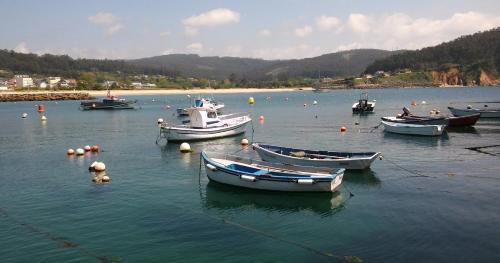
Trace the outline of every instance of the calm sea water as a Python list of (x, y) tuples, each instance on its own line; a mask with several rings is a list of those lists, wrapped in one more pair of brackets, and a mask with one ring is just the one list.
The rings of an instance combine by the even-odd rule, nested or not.
[[(499, 148), (489, 148), (489, 155), (464, 148), (500, 144), (500, 120), (480, 120), (474, 128), (451, 131), (439, 138), (418, 137), (384, 134), (381, 127), (370, 132), (379, 122), (381, 116), (394, 115), (413, 101), (428, 103), (409, 108), (423, 115), (436, 108), (447, 114), (446, 106), (452, 101), (461, 106), (475, 102), (500, 100), (500, 88), (447, 88), (369, 90), (369, 97), (377, 100), (376, 113), (364, 116), (352, 115), (350, 107), (359, 97), (360, 90), (343, 90), (325, 93), (306, 92), (216, 95), (226, 104), (226, 112), (251, 112), (254, 119), (254, 141), (300, 147), (352, 151), (381, 151), (385, 158), (375, 162), (369, 171), (345, 173), (344, 186), (335, 194), (255, 192), (209, 183), (203, 171), (199, 177), (199, 151), (204, 150), (254, 155), (250, 149), (242, 149), (239, 143), (243, 136), (190, 144), (195, 153), (181, 155), (178, 144), (154, 144), (158, 133), (155, 121), (160, 117), (175, 121), (174, 109), (186, 104), (186, 95), (138, 97), (142, 109), (129, 111), (80, 111), (76, 101), (45, 102), (48, 121), (41, 123), (34, 102), (0, 103), (0, 262), (323, 262), (361, 259), (366, 262), (500, 262), (500, 173)], [(110, 184), (94, 184), (86, 167), (96, 159), (106, 162)], [(98, 143), (103, 151), (82, 157), (66, 157), (66, 149), (81, 147)], [(246, 103), (249, 95), (255, 96), (256, 104), (251, 106)], [(249, 127), (245, 136), (251, 139), (253, 130)], [(347, 133), (339, 133), (340, 126), (347, 126)], [(24, 111), (30, 114), (27, 119), (19, 118)], [(266, 117), (262, 124), (258, 120), (259, 115)]]

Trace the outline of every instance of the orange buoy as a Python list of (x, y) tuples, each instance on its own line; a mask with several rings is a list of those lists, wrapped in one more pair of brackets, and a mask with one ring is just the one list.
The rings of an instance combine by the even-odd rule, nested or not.
[(71, 149), (71, 148), (67, 150), (67, 155), (73, 155), (75, 153), (74, 149)]
[(38, 105), (38, 110), (36, 110), (40, 113), (41, 113), (45, 112), (45, 108), (43, 104), (39, 104), (41, 105)]
[(263, 115), (262, 114), (259, 118), (260, 121), (263, 121), (265, 119)]
[(347, 130), (345, 126), (343, 126), (340, 128), (340, 132), (346, 132), (346, 130)]
[(91, 147), (91, 151), (94, 152), (99, 152), (99, 146), (98, 145), (94, 145)]
[(85, 152), (89, 152), (91, 149), (92, 148), (88, 145), (85, 145), (84, 148)]

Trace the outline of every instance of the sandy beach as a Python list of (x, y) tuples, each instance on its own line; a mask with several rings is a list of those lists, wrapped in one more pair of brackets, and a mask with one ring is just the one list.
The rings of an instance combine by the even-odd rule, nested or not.
[[(242, 88), (220, 89), (178, 89), (174, 90), (170, 89), (140, 90), (111, 90), (111, 94), (115, 96), (129, 96), (152, 95), (164, 95), (187, 94), (213, 94), (236, 93), (252, 93), (275, 92), (282, 92), (305, 91), (312, 91), (313, 89), (309, 87), (298, 87), (294, 88), (277, 88), (273, 89), (269, 88)], [(93, 96), (106, 96), (107, 92), (106, 90), (83, 90), (79, 91), (75, 90), (67, 90), (49, 91), (36, 90), (32, 91), (6, 91), (0, 92), (0, 94), (15, 94), (38, 93), (73, 93), (78, 92), (87, 93)]]

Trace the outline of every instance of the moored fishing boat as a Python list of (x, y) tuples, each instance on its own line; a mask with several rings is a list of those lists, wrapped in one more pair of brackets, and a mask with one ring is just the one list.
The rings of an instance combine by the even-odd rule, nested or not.
[(379, 152), (339, 152), (315, 150), (310, 150), (277, 146), (258, 143), (252, 143), (253, 148), (259, 155), (262, 160), (270, 162), (274, 162), (286, 164), (305, 166), (320, 167), (355, 169), (367, 169), (376, 158), (382, 154)]
[(108, 90), (106, 98), (105, 98), (101, 101), (82, 101), (80, 105), (80, 109), (85, 110), (107, 110), (128, 109), (135, 109), (135, 106), (137, 102), (137, 100), (129, 100), (121, 99), (117, 97), (111, 95), (109, 90)]
[(402, 114), (398, 114), (398, 116), (382, 117), (381, 120), (396, 123), (411, 124), (434, 125), (447, 125), (448, 121), (447, 117), (443, 116), (420, 116), (414, 115), (405, 107), (403, 108), (403, 112)]
[(276, 191), (307, 192), (334, 192), (341, 184), (345, 169), (335, 169), (304, 167), (287, 165), (271, 163), (249, 159), (229, 155), (209, 154), (202, 152), (201, 157), (203, 161), (208, 178), (213, 181), (229, 185), (253, 189)]
[(480, 118), (500, 118), (500, 109), (496, 108), (492, 108), (484, 107), (483, 109), (473, 108), (469, 105), (466, 109), (462, 108), (448, 107), (448, 108), (453, 115), (457, 117), (470, 115), (473, 114), (480, 113)]
[(384, 131), (394, 133), (411, 135), (434, 136), (438, 136), (442, 134), (446, 125), (433, 125), (415, 124), (397, 123), (395, 122), (381, 121), (384, 126)]
[(376, 102), (374, 101), (369, 101), (368, 99), (368, 95), (367, 93), (362, 93), (360, 96), (360, 98), (357, 102), (353, 104), (352, 109), (353, 113), (358, 113), (373, 112)]
[[(205, 108), (214, 109), (219, 113), (221, 113), (223, 108), (225, 107), (224, 103), (215, 101), (215, 100), (203, 98), (195, 99), (191, 107), (200, 107)], [(177, 111), (178, 116), (189, 116), (188, 109), (189, 108), (177, 108), (176, 113)]]
[(447, 118), (448, 122), (448, 126), (452, 127), (456, 127), (473, 126), (479, 119), (481, 114), (480, 113), (476, 113), (476, 114), (462, 116), (456, 117), (449, 117)]
[(187, 124), (178, 125), (174, 125), (164, 122), (160, 123), (160, 136), (167, 139), (169, 141), (186, 141), (212, 139), (236, 135), (245, 132), (246, 126), (252, 119), (246, 114), (233, 114), (218, 116), (216, 110), (212, 108), (201, 108), (195, 107), (188, 109), (189, 117)]

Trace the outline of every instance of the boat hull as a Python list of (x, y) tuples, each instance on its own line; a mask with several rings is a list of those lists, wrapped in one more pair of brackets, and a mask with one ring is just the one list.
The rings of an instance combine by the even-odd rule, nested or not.
[[(371, 165), (381, 154), (380, 152), (367, 153), (364, 157), (356, 157), (356, 155), (360, 155), (365, 153), (339, 153), (339, 155), (344, 154), (350, 154), (354, 157), (338, 159), (315, 159), (300, 157), (296, 157), (276, 152), (282, 149), (287, 149), (287, 152), (292, 151), (296, 151), (315, 152), (319, 153), (321, 151), (315, 151), (280, 147), (278, 146), (262, 147), (258, 144), (253, 144), (253, 147), (256, 151), (262, 160), (269, 162), (279, 163), (303, 166), (336, 168), (343, 168), (353, 170), (357, 170), (368, 169)], [(270, 150), (274, 148), (275, 150)]]
[(80, 107), (83, 110), (109, 110), (130, 109), (135, 109), (135, 105), (136, 101), (119, 101), (111, 103), (105, 103), (97, 101), (88, 101), (86, 102), (81, 102)]
[(481, 114), (478, 113), (476, 114), (469, 115), (457, 117), (449, 117), (448, 120), (448, 126), (452, 127), (456, 127), (473, 126), (479, 119)]
[(207, 158), (202, 152), (202, 158), (208, 179), (223, 184), (239, 187), (258, 190), (278, 191), (287, 192), (335, 192), (342, 182), (343, 176), (343, 171), (335, 176), (326, 176), (325, 178), (321, 179), (316, 178), (315, 182), (310, 184), (302, 184), (295, 180), (282, 180), (269, 177), (252, 176), (252, 175), (244, 172), (228, 169)]
[(445, 117), (431, 118), (432, 117), (426, 118), (422, 117), (408, 118), (388, 117), (382, 117), (381, 119), (385, 121), (397, 123), (410, 124), (432, 125), (447, 125), (448, 121)]
[(393, 133), (409, 135), (433, 136), (439, 136), (444, 132), (445, 125), (432, 125), (410, 124), (406, 124), (381, 121), (384, 126), (384, 131)]
[(369, 113), (374, 111), (375, 103), (376, 102), (368, 102), (366, 106), (367, 107), (361, 107), (359, 106), (359, 102), (357, 102), (353, 104), (352, 108), (352, 112), (355, 113)]
[(246, 125), (252, 120), (248, 119), (247, 121), (237, 124), (215, 128), (205, 129), (182, 128), (172, 127), (162, 127), (162, 132), (167, 136), (165, 136), (168, 141), (189, 141), (202, 140), (215, 139), (225, 137), (234, 136), (246, 132)]
[(452, 107), (448, 107), (448, 108), (453, 115), (458, 117), (471, 115), (473, 114), (480, 113), (480, 118), (500, 118), (500, 110), (492, 110), (472, 109), (460, 109)]

